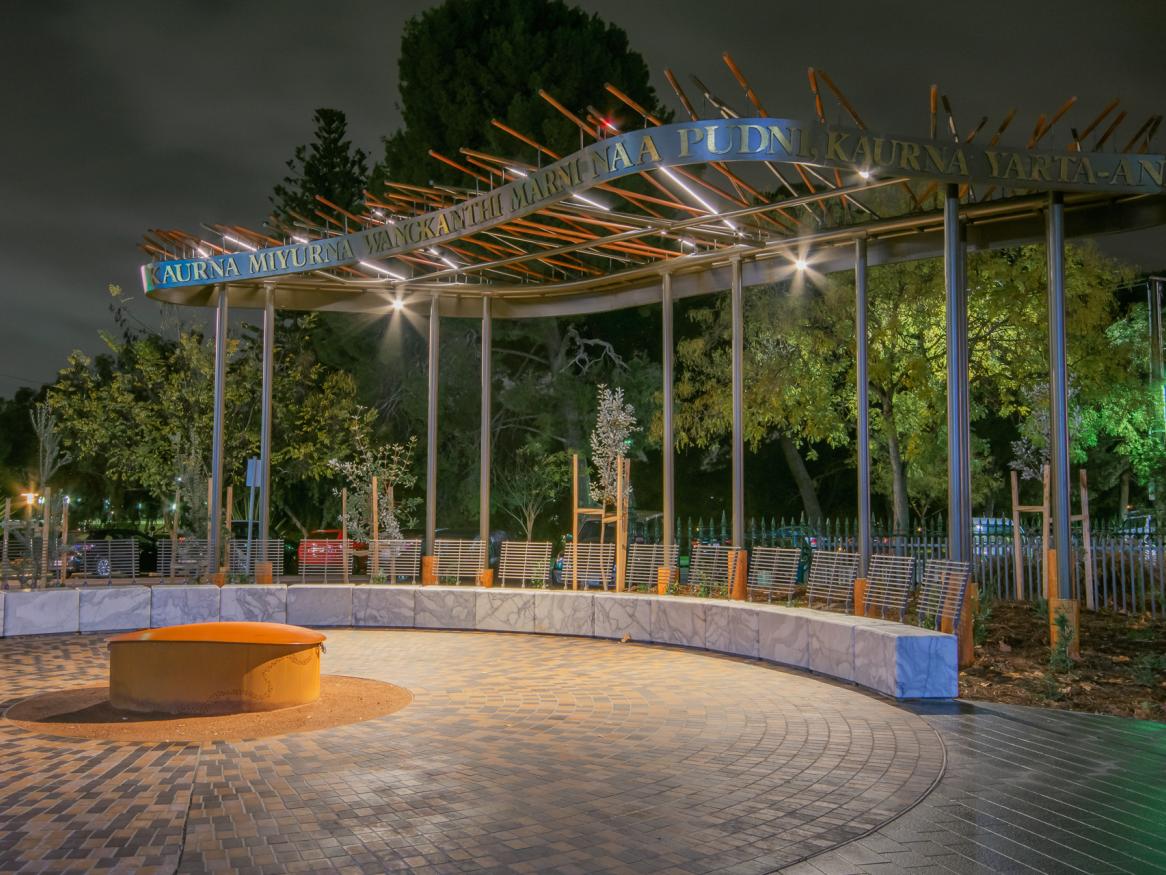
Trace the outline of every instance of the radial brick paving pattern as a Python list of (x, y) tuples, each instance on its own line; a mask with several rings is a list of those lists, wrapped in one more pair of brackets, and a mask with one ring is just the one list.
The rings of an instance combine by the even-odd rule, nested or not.
[[(755, 663), (687, 651), (592, 640), (481, 633), (330, 631), (324, 671), (386, 680), (413, 690), (414, 704), (388, 717), (337, 728), (237, 743), (132, 745), (39, 736), (0, 724), (0, 871), (156, 871), (667, 872), (769, 872), (865, 834), (920, 799), (941, 775), (944, 751), (934, 730), (918, 715), (850, 689)], [(108, 667), (99, 635), (0, 640), (0, 700), (10, 703), (34, 692), (100, 682)]]

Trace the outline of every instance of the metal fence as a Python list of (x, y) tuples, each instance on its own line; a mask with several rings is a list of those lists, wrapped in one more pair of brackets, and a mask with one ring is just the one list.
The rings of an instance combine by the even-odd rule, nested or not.
[[(1114, 521), (1094, 524), (1088, 552), (1079, 523), (1074, 523), (1071, 568), (1073, 590), (1083, 607), (1107, 608), (1123, 612), (1166, 616), (1166, 534), (1129, 531)], [(972, 577), (980, 590), (996, 598), (1032, 600), (1044, 596), (1045, 551), (1040, 531), (1021, 530), (1018, 553), (1010, 526), (1001, 531), (972, 533)], [(758, 546), (851, 551), (858, 550), (857, 523), (854, 519), (827, 519), (816, 523), (775, 517), (749, 517), (745, 527), (745, 548), (751, 550)], [(913, 524), (909, 532), (896, 532), (878, 519), (872, 525), (872, 552), (913, 557), (917, 584), (929, 560), (948, 558), (946, 520), (936, 517)], [(695, 544), (728, 544), (731, 538), (731, 526), (726, 514), (718, 516), (677, 518), (675, 527), (682, 556), (690, 557)], [(662, 523), (658, 516), (636, 532), (636, 537), (649, 544), (661, 541)]]
[(256, 563), (263, 562), (271, 562), (273, 580), (281, 577), (284, 572), (284, 543), (282, 539), (253, 540), (231, 539), (227, 545), (229, 559), (228, 568), (230, 574), (235, 575), (241, 574), (250, 577), (254, 575)]
[(169, 539), (159, 540), (158, 545), (158, 573), (161, 578), (181, 578), (185, 579), (195, 577), (206, 572), (208, 557), (207, 539), (181, 538), (174, 542)]

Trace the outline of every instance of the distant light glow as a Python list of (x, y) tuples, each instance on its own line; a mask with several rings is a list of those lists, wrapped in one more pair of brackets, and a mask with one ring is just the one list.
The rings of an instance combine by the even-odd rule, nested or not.
[(795, 262), (795, 268), (800, 272), (805, 270), (808, 266), (807, 261), (803, 258), (798, 258)]
[(521, 177), (525, 179), (528, 175), (527, 173), (517, 168), (511, 167), (505, 167), (506, 171), (510, 173)]
[(405, 277), (388, 269), (367, 261), (359, 261), (360, 265), (383, 275), (391, 277), (398, 280), (404, 280)]
[(858, 171), (858, 175), (864, 180), (869, 180), (872, 175), (870, 171), (865, 169)]
[(603, 126), (604, 126), (613, 132), (618, 133), (619, 131), (618, 127), (611, 121), (608, 119), (604, 118), (600, 120)]
[(679, 242), (684, 247), (691, 248), (695, 250), (697, 247), (696, 242), (692, 240), (687, 238), (681, 238)]
[(291, 239), (295, 242), (305, 244), (309, 242), (307, 238), (297, 235), (292, 234)]

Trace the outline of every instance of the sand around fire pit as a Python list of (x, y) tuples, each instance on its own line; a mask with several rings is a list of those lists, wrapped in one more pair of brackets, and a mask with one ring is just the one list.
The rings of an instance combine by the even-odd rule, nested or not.
[(278, 710), (230, 715), (182, 716), (158, 713), (136, 713), (113, 708), (108, 701), (108, 685), (92, 686), (40, 694), (21, 701), (10, 707), (4, 715), (9, 722), (31, 732), (51, 735), (119, 741), (185, 741), (240, 740), (322, 729), (359, 722), (394, 713), (410, 704), (414, 696), (408, 690), (394, 685), (362, 678), (326, 675), (321, 677), (321, 696), (316, 702)]

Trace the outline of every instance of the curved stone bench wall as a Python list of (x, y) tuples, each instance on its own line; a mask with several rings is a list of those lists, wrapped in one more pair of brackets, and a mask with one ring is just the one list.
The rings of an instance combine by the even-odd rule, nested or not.
[(523, 632), (630, 640), (705, 649), (804, 669), (856, 684), (896, 698), (951, 698), (958, 695), (957, 647), (954, 636), (889, 621), (772, 605), (670, 596), (463, 587), (329, 584), (325, 585), (121, 586), (0, 593), (0, 628), (5, 636), (78, 632), (100, 632), (220, 620), (284, 622), (311, 627), (385, 627)]

